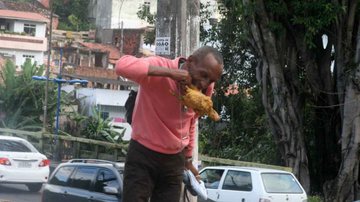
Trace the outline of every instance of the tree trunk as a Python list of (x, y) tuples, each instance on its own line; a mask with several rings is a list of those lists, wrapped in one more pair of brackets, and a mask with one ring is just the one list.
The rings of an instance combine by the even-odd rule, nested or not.
[(354, 79), (352, 79), (346, 88), (345, 102), (344, 109), (344, 118), (343, 123), (341, 143), (342, 153), (342, 163), (338, 175), (335, 179), (324, 184), (324, 188), (325, 196), (326, 201), (339, 201), (350, 202), (360, 198), (357, 196), (359, 189), (359, 158), (358, 151), (359, 153), (360, 135), (360, 73), (360, 65), (357, 69), (357, 74)]
[[(324, 185), (325, 201), (341, 201), (350, 202), (360, 198), (359, 193), (359, 155), (360, 133), (360, 64), (359, 66), (360, 58), (360, 22), (355, 23), (355, 13), (357, 6), (357, 1), (349, 1), (348, 3), (350, 6), (345, 16), (340, 16), (340, 19), (344, 19), (346, 23), (339, 23), (338, 28), (338, 35), (343, 36), (338, 38), (340, 46), (336, 47), (337, 56), (340, 60), (335, 62), (339, 63), (337, 72), (344, 77), (345, 75), (345, 66), (351, 71), (347, 78), (338, 79), (338, 88), (342, 86), (346, 86), (343, 92), (346, 92), (344, 97), (339, 98), (344, 100), (342, 120), (341, 149), (342, 153), (341, 152), (342, 162), (337, 177), (333, 180), (326, 182)], [(348, 67), (354, 63), (356, 64), (355, 70)], [(358, 30), (357, 37), (352, 35), (354, 30)], [(356, 51), (352, 50), (356, 47)], [(345, 85), (343, 81), (347, 81)]]
[[(256, 12), (251, 18), (250, 24), (252, 37), (251, 42), (258, 55), (260, 62), (257, 72), (257, 77), (262, 88), (262, 100), (267, 116), (268, 116), (271, 129), (285, 164), (293, 169), (293, 173), (298, 177), (301, 183), (307, 192), (310, 190), (310, 180), (308, 166), (308, 160), (305, 145), (303, 131), (301, 107), (301, 103), (299, 95), (295, 89), (296, 87), (290, 82), (286, 82), (285, 77), (286, 71), (293, 69), (291, 61), (281, 60), (282, 58), (286, 58), (287, 51), (281, 48), (279, 40), (286, 40), (286, 39), (277, 39), (268, 26), (270, 20), (269, 15), (265, 10), (264, 1), (256, 0), (257, 8)], [(249, 5), (249, 0), (243, 0), (244, 5)], [(284, 41), (286, 45), (288, 42)], [(299, 79), (295, 77), (293, 79)]]

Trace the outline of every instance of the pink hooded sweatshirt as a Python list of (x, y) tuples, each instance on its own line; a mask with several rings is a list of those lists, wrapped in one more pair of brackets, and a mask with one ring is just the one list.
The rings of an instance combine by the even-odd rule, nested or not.
[[(132, 122), (132, 138), (147, 148), (160, 153), (167, 154), (175, 154), (185, 150), (185, 157), (191, 157), (193, 152), (195, 136), (195, 124), (198, 117), (192, 109), (185, 110), (178, 99), (179, 95), (179, 85), (175, 81), (168, 77), (148, 76), (149, 65), (154, 66), (166, 67), (172, 69), (178, 69), (180, 57), (172, 60), (156, 56), (145, 58), (138, 58), (127, 55), (120, 58), (116, 64), (116, 74), (134, 81), (140, 85), (133, 113)], [(213, 91), (214, 83), (208, 87), (206, 94), (210, 96)]]

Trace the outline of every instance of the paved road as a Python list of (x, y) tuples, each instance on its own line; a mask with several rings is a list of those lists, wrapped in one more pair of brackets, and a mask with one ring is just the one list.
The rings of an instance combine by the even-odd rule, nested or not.
[(0, 202), (40, 202), (41, 200), (41, 192), (33, 193), (28, 191), (27, 187), (24, 185), (13, 185), (7, 184), (5, 185), (0, 185)]
[[(15, 184), (0, 184), (0, 202), (41, 202), (41, 191), (36, 193), (29, 192), (26, 186), (25, 185)], [(60, 162), (55, 162), (51, 161), (50, 170), (51, 173), (59, 163)]]

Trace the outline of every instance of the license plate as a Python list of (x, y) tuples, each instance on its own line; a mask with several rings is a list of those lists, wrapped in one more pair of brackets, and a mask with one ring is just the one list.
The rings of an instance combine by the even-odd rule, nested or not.
[(29, 162), (23, 161), (24, 162), (19, 162), (18, 165), (19, 168), (29, 168), (33, 165)]

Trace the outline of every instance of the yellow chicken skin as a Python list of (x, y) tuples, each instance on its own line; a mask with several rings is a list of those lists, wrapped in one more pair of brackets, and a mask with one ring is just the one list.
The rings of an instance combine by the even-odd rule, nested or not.
[(196, 87), (192, 86), (188, 87), (189, 86), (186, 86), (185, 93), (181, 98), (181, 102), (187, 107), (192, 108), (195, 112), (201, 116), (204, 115), (208, 115), (212, 120), (216, 121), (220, 120), (220, 116), (218, 114), (213, 108), (213, 103), (210, 97), (207, 96), (200, 92)]

